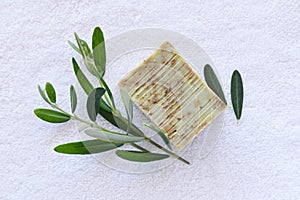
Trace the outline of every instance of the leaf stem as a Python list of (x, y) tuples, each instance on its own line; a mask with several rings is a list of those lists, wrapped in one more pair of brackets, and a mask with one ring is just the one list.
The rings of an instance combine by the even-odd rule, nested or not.
[[(92, 127), (95, 127), (101, 130), (106, 131), (110, 131), (100, 126), (95, 122), (90, 122), (81, 118), (74, 114), (71, 114), (65, 111), (59, 107), (58, 108), (57, 104), (52, 104), (52, 107), (71, 117), (74, 120), (76, 120), (86, 124)], [(137, 149), (138, 149), (144, 152), (150, 152), (150, 151), (146, 149), (141, 146), (134, 143), (127, 143), (129, 144)]]
[(154, 141), (149, 138), (146, 137), (146, 141), (153, 145), (157, 147), (166, 153), (169, 153), (167, 154), (171, 155), (177, 159), (183, 162), (184, 162), (184, 163), (189, 165), (190, 163), (190, 162), (181, 157), (175, 153), (171, 151), (170, 151), (167, 149), (163, 147)]
[[(168, 150), (154, 141), (149, 138), (144, 136), (142, 137), (145, 137), (145, 141), (146, 141), (153, 145), (157, 147), (166, 153), (169, 153), (167, 154), (171, 155), (177, 159), (187, 164), (190, 164), (190, 162), (181, 157), (175, 153), (171, 151)], [(135, 129), (131, 129), (131, 130), (136, 132), (138, 136), (139, 134), (140, 136), (139, 132), (143, 132), (141, 130), (137, 128), (137, 126), (132, 123), (132, 127), (136, 127)], [(123, 122), (128, 123), (128, 119), (127, 121), (121, 114), (120, 112), (119, 115), (119, 116), (122, 121), (123, 119)]]
[(130, 145), (144, 152), (150, 153), (150, 151), (142, 147), (141, 146), (134, 143), (129, 143)]

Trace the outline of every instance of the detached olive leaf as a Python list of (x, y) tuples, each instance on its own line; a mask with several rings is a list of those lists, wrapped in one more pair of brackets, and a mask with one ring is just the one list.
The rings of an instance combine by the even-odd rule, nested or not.
[(39, 84), (38, 86), (38, 90), (40, 94), (40, 95), (44, 100), (46, 102), (51, 105), (51, 102), (49, 100), (40, 86)]
[(89, 118), (93, 121), (97, 121), (96, 120), (97, 113), (99, 113), (100, 105), (100, 101), (105, 92), (106, 91), (102, 88), (96, 88), (88, 95), (87, 102), (87, 110)]
[(156, 161), (168, 158), (170, 156), (165, 154), (152, 153), (136, 151), (124, 150), (117, 150), (116, 153), (116, 155), (123, 159), (135, 162), (149, 162)]
[(78, 81), (83, 89), (87, 95), (88, 95), (92, 92), (94, 88), (92, 84), (89, 81), (82, 71), (79, 67), (75, 59), (76, 58), (72, 58), (73, 69), (77, 78)]
[(242, 113), (243, 101), (244, 95), (243, 88), (243, 84), (242, 79), (240, 73), (236, 70), (235, 70), (232, 75), (231, 84), (231, 98), (233, 106), (233, 107), (237, 120), (240, 120)]
[(71, 85), (70, 90), (70, 95), (71, 109), (72, 113), (74, 113), (76, 109), (77, 105), (77, 95), (75, 89), (73, 85)]
[(53, 103), (56, 103), (56, 93), (54, 88), (52, 84), (48, 82), (47, 82), (45, 86), (46, 92), (50, 101)]
[(83, 154), (81, 155), (88, 154), (93, 154), (100, 153), (114, 149), (122, 146), (124, 144), (122, 143), (117, 143), (107, 142), (99, 140), (95, 139), (97, 140), (90, 140), (78, 142), (74, 142), (60, 145), (54, 148), (55, 151), (59, 153), (68, 154)]
[(104, 38), (102, 30), (98, 27), (97, 26), (94, 30), (92, 38), (92, 45), (94, 61), (97, 69), (100, 74), (101, 79), (104, 76), (106, 64), (106, 54)]
[(133, 113), (133, 107), (131, 99), (127, 91), (126, 91), (122, 88), (120, 88), (120, 93), (122, 98), (123, 104), (124, 104), (127, 115), (127, 122), (128, 120), (127, 128), (127, 132), (129, 133), (131, 125), (132, 125)]
[(206, 82), (210, 89), (212, 89), (215, 94), (226, 104), (227, 104), (227, 102), (221, 86), (219, 81), (215, 73), (212, 68), (209, 64), (206, 64), (204, 67), (204, 75)]
[(104, 141), (110, 142), (127, 143), (138, 142), (144, 140), (144, 138), (135, 136), (127, 135), (119, 133), (106, 130), (94, 129), (87, 129), (89, 130), (85, 130), (85, 133), (90, 136)]
[(78, 53), (81, 54), (80, 50), (75, 44), (68, 40), (68, 44)]
[(145, 126), (151, 129), (157, 133), (168, 147), (171, 151), (172, 149), (172, 147), (170, 141), (167, 136), (163, 133), (164, 132), (160, 130), (149, 124), (145, 123), (144, 124)]
[(71, 117), (68, 115), (61, 112), (56, 111), (54, 110), (38, 108), (39, 109), (35, 109), (34, 112), (37, 117), (47, 122), (56, 123), (61, 123), (69, 121)]

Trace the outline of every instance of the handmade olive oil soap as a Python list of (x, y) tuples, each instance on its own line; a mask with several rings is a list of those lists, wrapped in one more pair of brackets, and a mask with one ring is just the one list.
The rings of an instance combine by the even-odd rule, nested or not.
[(179, 150), (183, 148), (192, 141), (194, 137), (198, 135), (207, 125), (223, 112), (226, 107), (225, 103), (211, 90), (199, 76), (175, 50), (173, 46), (168, 42), (164, 42), (152, 55), (145, 60), (137, 67), (120, 80), (119, 87), (128, 92), (131, 99), (151, 120), (155, 124), (160, 128), (175, 146)]

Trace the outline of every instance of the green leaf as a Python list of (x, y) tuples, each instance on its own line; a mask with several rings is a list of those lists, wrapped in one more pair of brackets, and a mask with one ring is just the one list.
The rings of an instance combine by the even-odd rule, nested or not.
[(207, 84), (220, 99), (226, 104), (227, 104), (227, 102), (221, 86), (219, 81), (215, 73), (212, 68), (209, 64), (208, 64), (204, 66), (204, 76)]
[(40, 94), (40, 95), (44, 100), (46, 102), (51, 105), (51, 103), (47, 97), (44, 92), (41, 88), (39, 84), (38, 86), (38, 90)]
[(144, 140), (144, 138), (142, 137), (133, 136), (129, 135), (121, 134), (116, 132), (112, 132), (107, 130), (93, 129), (87, 129), (89, 130), (85, 130), (85, 133), (90, 136), (104, 141), (110, 142), (114, 142), (127, 143), (138, 142)]
[(54, 110), (47, 109), (43, 109), (39, 108), (40, 109), (35, 109), (34, 112), (36, 116), (45, 121), (53, 123), (61, 123), (66, 122), (70, 120), (70, 116), (60, 112), (58, 112)]
[(78, 81), (83, 89), (88, 96), (93, 90), (94, 88), (92, 85), (81, 70), (78, 65), (75, 59), (76, 58), (72, 58), (73, 69), (77, 78)]
[(93, 56), (89, 47), (87, 43), (87, 42), (82, 39), (80, 39), (80, 42), (84, 53), (86, 57), (93, 58)]
[(48, 97), (52, 103), (56, 103), (56, 93), (54, 88), (52, 84), (48, 82), (47, 82), (45, 86), (46, 92), (48, 96)]
[(73, 85), (71, 85), (70, 90), (70, 95), (71, 109), (72, 113), (74, 113), (76, 109), (77, 105), (77, 95), (75, 89)]
[(115, 143), (107, 142), (99, 140), (95, 139), (97, 140), (90, 140), (78, 142), (69, 143), (60, 145), (54, 148), (55, 151), (59, 153), (68, 154), (92, 154), (99, 153), (111, 150), (119, 147), (123, 145), (123, 143)]
[(75, 38), (81, 54), (82, 55), (84, 60), (86, 59), (86, 55), (82, 45), (81, 40), (77, 34), (78, 33), (74, 33)]
[(144, 123), (145, 126), (151, 129), (156, 132), (157, 132), (157, 133), (168, 147), (171, 151), (172, 149), (172, 147), (170, 141), (167, 136), (163, 133), (164, 132), (160, 130), (149, 124)]
[(96, 121), (96, 117), (98, 112), (99, 112), (100, 106), (100, 101), (102, 97), (105, 92), (106, 91), (102, 88), (96, 88), (88, 95), (87, 102), (87, 110), (89, 118), (93, 121)]
[(87, 68), (90, 73), (98, 78), (100, 77), (100, 73), (97, 69), (94, 62), (93, 55), (91, 52), (91, 51), (86, 41), (85, 41), (81, 39), (80, 38), (81, 45), (82, 47), (86, 58), (85, 59), (85, 64)]
[(104, 38), (102, 30), (98, 27), (97, 26), (94, 30), (92, 38), (92, 45), (94, 60), (95, 64), (97, 69), (100, 74), (100, 78), (101, 77), (103, 76), (105, 72), (106, 62), (106, 54)]
[(135, 162), (147, 162), (156, 161), (168, 158), (170, 156), (165, 154), (152, 153), (136, 151), (124, 150), (117, 150), (116, 153), (116, 155), (123, 159)]
[(131, 125), (132, 125), (133, 113), (133, 107), (131, 99), (128, 93), (124, 89), (120, 88), (120, 93), (122, 98), (123, 104), (124, 104), (127, 115), (128, 124), (127, 125), (127, 132), (129, 133)]
[(75, 44), (68, 40), (68, 44), (77, 52), (80, 54), (81, 54), (80, 50)]
[(242, 114), (243, 100), (244, 95), (243, 90), (243, 84), (242, 79), (240, 73), (236, 70), (235, 70), (232, 75), (231, 84), (231, 98), (233, 106), (234, 111), (237, 119), (238, 120), (240, 119)]
[(98, 72), (94, 63), (93, 58), (91, 54), (91, 52), (87, 44), (84, 40), (80, 39), (76, 33), (74, 33), (77, 43), (78, 46), (84, 61), (85, 65), (90, 73), (98, 78), (99, 76), (99, 72)]
[(103, 97), (100, 101), (100, 110), (104, 110), (108, 112), (112, 112), (112, 110), (110, 106), (103, 100)]
[(113, 107), (115, 107), (115, 105), (113, 95), (109, 87), (103, 78), (100, 78), (99, 80), (102, 85), (107, 92), (112, 103)]

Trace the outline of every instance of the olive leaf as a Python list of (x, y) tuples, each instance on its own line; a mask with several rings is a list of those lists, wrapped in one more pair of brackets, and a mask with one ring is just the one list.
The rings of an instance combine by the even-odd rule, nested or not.
[(170, 155), (154, 153), (144, 152), (137, 151), (125, 150), (117, 150), (116, 153), (116, 155), (123, 159), (135, 162), (147, 162), (156, 161), (168, 158), (169, 156)]
[(237, 119), (238, 120), (240, 119), (242, 114), (243, 100), (244, 95), (243, 90), (243, 84), (242, 79), (240, 73), (236, 70), (235, 70), (232, 75), (231, 84), (231, 98), (233, 106), (234, 111)]
[(170, 141), (167, 136), (163, 133), (164, 132), (160, 130), (149, 124), (145, 123), (144, 124), (145, 126), (151, 129), (157, 133), (168, 147), (171, 151), (172, 149), (172, 147)]
[(46, 92), (49, 99), (52, 103), (56, 103), (56, 93), (54, 88), (52, 84), (48, 82), (47, 82), (45, 86)]
[(35, 109), (34, 112), (37, 117), (45, 121), (53, 123), (61, 123), (69, 121), (71, 117), (68, 115), (61, 112), (56, 111), (54, 110), (38, 108), (39, 109)]
[(81, 54), (80, 50), (75, 44), (68, 40), (68, 44), (77, 52), (80, 54)]
[(40, 95), (44, 100), (46, 102), (51, 105), (51, 102), (49, 100), (40, 86), (39, 84), (38, 86), (38, 90), (40, 94)]
[(78, 142), (74, 142), (60, 145), (55, 147), (54, 150), (59, 153), (68, 154), (92, 154), (99, 153), (111, 150), (119, 147), (123, 145), (123, 143), (117, 143), (107, 142), (96, 139), (97, 140), (90, 140)]
[(120, 93), (122, 98), (123, 104), (124, 104), (127, 115), (127, 122), (128, 120), (127, 128), (127, 132), (129, 133), (131, 125), (132, 125), (133, 113), (133, 107), (131, 99), (127, 91), (126, 91), (122, 88), (120, 88)]
[(87, 56), (86, 54), (82, 44), (82, 41), (79, 37), (77, 33), (74, 33), (75, 38), (79, 49), (80, 53), (82, 56), (85, 61)]
[(87, 129), (89, 130), (85, 130), (85, 133), (90, 136), (104, 141), (110, 142), (114, 142), (127, 143), (138, 142), (144, 140), (144, 137), (140, 137), (136, 136), (127, 135), (119, 133), (106, 130), (94, 129)]
[(93, 58), (93, 54), (92, 54), (90, 49), (86, 41), (82, 39), (80, 39), (81, 46), (83, 50), (84, 54), (87, 58)]
[(209, 87), (226, 105), (227, 103), (227, 102), (221, 86), (219, 81), (215, 73), (212, 68), (209, 64), (206, 64), (204, 67), (204, 75), (206, 82)]
[(82, 71), (79, 67), (75, 59), (76, 58), (72, 58), (73, 69), (77, 78), (78, 81), (83, 89), (87, 95), (89, 95), (91, 91), (92, 92), (94, 88), (92, 84), (89, 81)]
[(106, 55), (104, 38), (102, 30), (98, 27), (97, 26), (94, 30), (92, 38), (92, 46), (93, 52), (94, 62), (99, 73), (100, 73), (100, 77), (104, 77), (103, 76), (105, 72), (106, 62)]
[(93, 57), (89, 48), (87, 44), (83, 39), (82, 41), (76, 33), (74, 33), (76, 41), (84, 61), (84, 63), (89, 72), (96, 77), (100, 77), (100, 75), (94, 63), (93, 58)]
[(75, 89), (73, 85), (71, 85), (70, 88), (70, 95), (71, 109), (72, 113), (74, 113), (76, 109), (77, 105), (77, 95)]
[(87, 102), (87, 110), (89, 118), (93, 121), (97, 121), (96, 120), (97, 113), (99, 113), (100, 105), (100, 101), (102, 97), (105, 92), (106, 91), (102, 88), (96, 88), (88, 95)]
[(113, 95), (109, 87), (103, 78), (101, 77), (99, 80), (102, 85), (107, 92), (108, 95), (112, 103), (113, 107), (115, 107), (115, 105)]

